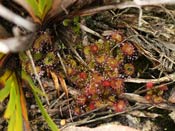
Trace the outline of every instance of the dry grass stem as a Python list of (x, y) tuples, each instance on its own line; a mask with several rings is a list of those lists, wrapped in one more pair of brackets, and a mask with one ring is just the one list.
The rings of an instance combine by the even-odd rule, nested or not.
[(79, 24), (81, 29), (84, 30), (84, 31), (96, 36), (102, 39), (104, 38), (100, 35), (100, 34), (96, 32), (84, 25), (80, 23)]
[[(26, 53), (29, 58), (30, 62), (31, 62), (32, 68), (34, 72), (36, 78), (44, 94), (46, 94), (46, 93), (41, 81), (40, 77), (37, 72), (36, 69), (36, 67), (32, 56), (30, 50), (27, 50)], [(47, 94), (45, 97), (45, 98), (48, 105), (50, 105), (50, 103), (48, 99)]]
[(125, 82), (132, 83), (146, 83), (151, 82), (156, 84), (157, 82), (157, 84), (160, 83), (164, 82), (175, 81), (175, 73), (173, 73), (168, 75), (167, 75), (163, 77), (155, 79), (147, 79), (135, 78), (131, 78), (125, 79)]

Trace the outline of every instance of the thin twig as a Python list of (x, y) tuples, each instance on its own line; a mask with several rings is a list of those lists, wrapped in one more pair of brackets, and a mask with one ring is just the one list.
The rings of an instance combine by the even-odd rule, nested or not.
[(65, 73), (67, 76), (67, 71), (63, 61), (59, 52), (57, 52), (57, 55), (59, 59)]
[(141, 7), (139, 7), (139, 16), (138, 21), (138, 25), (140, 28), (142, 24), (142, 20), (143, 12)]
[[(30, 60), (34, 73), (37, 80), (44, 94), (46, 94), (45, 90), (40, 79), (40, 77), (37, 72), (36, 69), (35, 63), (34, 63), (30, 50), (27, 50), (26, 53)], [(46, 101), (48, 105), (50, 105), (47, 95), (45, 95)]]
[(137, 102), (137, 106), (139, 103), (140, 107), (145, 106), (152, 107), (150, 106), (154, 107), (167, 110), (174, 111), (175, 109), (174, 105), (170, 105), (168, 102), (167, 104), (165, 100), (164, 102), (157, 104), (155, 104), (148, 101), (143, 97), (135, 94), (129, 93), (124, 93), (119, 97), (124, 98), (130, 101)]
[[(87, 46), (89, 44), (87, 32), (82, 29), (81, 28), (82, 34), (82, 44), (83, 46)], [(86, 26), (86, 20), (84, 19), (82, 19), (80, 23)]]
[(144, 6), (147, 5), (152, 5), (165, 4), (175, 4), (175, 1), (173, 0), (134, 0), (134, 2), (138, 5)]
[(84, 25), (80, 23), (79, 24), (80, 28), (86, 32), (87, 32), (100, 38), (103, 39), (103, 37), (98, 33)]
[(105, 105), (103, 106), (93, 110), (80, 115), (79, 116), (75, 116), (72, 118), (67, 119), (66, 121), (69, 122), (72, 120), (74, 120), (85, 116), (90, 115), (90, 114), (98, 111), (107, 107), (107, 105)]
[(127, 110), (120, 112), (112, 114), (110, 114), (106, 116), (104, 116), (97, 118), (89, 120), (82, 120), (77, 122), (73, 122), (69, 124), (68, 124), (64, 127), (61, 128), (61, 130), (69, 126), (76, 125), (82, 125), (95, 122), (98, 121), (103, 120), (114, 117), (118, 115), (119, 115), (132, 111), (136, 109), (139, 109), (141, 107), (139, 106), (135, 106), (137, 107), (132, 107)]
[(146, 89), (134, 91), (135, 94), (141, 94), (147, 92), (147, 91), (161, 88), (163, 86), (169, 85), (175, 82), (170, 82), (156, 86), (154, 86), (154, 87), (150, 89)]
[(49, 109), (51, 109), (59, 102), (57, 101), (61, 100), (65, 95), (64, 91), (59, 97), (59, 98), (56, 99), (55, 102), (54, 102), (50, 105)]
[(77, 60), (79, 60), (81, 63), (82, 64), (86, 66), (87, 67), (88, 67), (87, 64), (79, 54), (74, 47), (70, 44), (68, 44), (68, 45), (71, 50), (75, 55)]
[(95, 14), (100, 12), (103, 11), (114, 9), (121, 9), (133, 7), (138, 8), (142, 7), (140, 5), (136, 5), (135, 3), (131, 1), (132, 2), (125, 2), (118, 4), (119, 3), (115, 4), (102, 6), (93, 8), (80, 11), (76, 12), (73, 14), (70, 15), (76, 15), (85, 16)]
[(137, 94), (129, 93), (123, 93), (118, 97), (120, 98), (124, 99), (123, 98), (128, 100), (131, 101), (138, 102), (139, 103), (150, 104), (151, 102), (146, 100), (144, 97)]
[(132, 83), (144, 83), (151, 82), (157, 84), (155, 83), (167, 82), (171, 81), (175, 81), (175, 73), (174, 73), (167, 75), (163, 77), (155, 79), (145, 79), (135, 78), (131, 78), (125, 79), (125, 82)]

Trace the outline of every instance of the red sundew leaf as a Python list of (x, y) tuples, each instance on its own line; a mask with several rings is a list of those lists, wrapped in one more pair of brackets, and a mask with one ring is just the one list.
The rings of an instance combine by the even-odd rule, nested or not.
[(117, 102), (113, 104), (113, 107), (114, 111), (119, 112), (121, 112), (125, 110), (127, 106), (125, 105), (127, 105), (125, 101), (123, 100), (118, 100)]
[(111, 87), (115, 89), (123, 89), (124, 85), (124, 80), (120, 78), (118, 78), (111, 81)]
[(79, 78), (82, 79), (86, 79), (87, 77), (87, 73), (83, 72), (79, 73)]
[(159, 104), (159, 103), (163, 102), (163, 100), (162, 96), (158, 96), (154, 95), (152, 98), (152, 99), (155, 104)]
[(133, 56), (136, 51), (135, 52), (135, 47), (130, 43), (128, 42), (124, 42), (126, 43), (122, 43), (121, 47), (121, 51), (126, 55), (129, 56)]
[(147, 90), (148, 89), (152, 89), (154, 85), (152, 82), (147, 82), (146, 85)]
[(124, 73), (128, 76), (132, 76), (134, 74), (135, 70), (135, 68), (133, 64), (131, 63), (128, 63), (124, 64)]
[(144, 96), (146, 100), (151, 101), (152, 97), (153, 96), (148, 94)]
[(89, 105), (89, 109), (92, 110), (94, 110), (96, 108), (94, 102), (91, 102)]
[(92, 76), (92, 82), (96, 83), (100, 83), (103, 79), (104, 81), (104, 77), (102, 76), (98, 73), (93, 73)]
[(118, 67), (119, 63), (120, 62), (116, 59), (112, 57), (108, 57), (106, 61), (107, 65), (111, 67), (111, 68), (115, 68)]
[(85, 95), (81, 95), (77, 97), (76, 100), (77, 104), (82, 105), (84, 105), (85, 104), (87, 99)]
[(123, 37), (121, 33), (117, 31), (113, 31), (115, 32), (111, 33), (111, 39), (117, 42), (119, 42), (123, 41)]
[(95, 54), (96, 53), (98, 52), (98, 46), (95, 44), (91, 45), (90, 46), (90, 51)]
[(158, 88), (163, 91), (164, 91), (168, 90), (168, 86), (167, 85), (163, 85)]
[(106, 87), (110, 87), (111, 86), (111, 82), (109, 80), (106, 80), (102, 81), (102, 86)]
[(106, 55), (100, 55), (95, 57), (95, 61), (99, 64), (102, 64), (106, 62)]
[(92, 95), (97, 93), (97, 88), (98, 84), (94, 83), (92, 83), (88, 86), (90, 87), (86, 87), (86, 95)]

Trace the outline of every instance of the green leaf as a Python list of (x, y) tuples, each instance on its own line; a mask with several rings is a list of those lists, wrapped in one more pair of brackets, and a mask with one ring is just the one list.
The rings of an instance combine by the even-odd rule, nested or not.
[(47, 2), (46, 4), (47, 0), (39, 0), (39, 4), (38, 4), (40, 12), (40, 13), (44, 13), (44, 10), (47, 5), (46, 6)]
[[(52, 6), (53, 2), (53, 0), (45, 0), (46, 2), (45, 1), (45, 6), (43, 10), (44, 17), (45, 17), (47, 13), (48, 13)], [(40, 0), (42, 1), (44, 0)]]
[(12, 74), (12, 72), (10, 70), (6, 69), (4, 73), (0, 76), (0, 83), (1, 85), (5, 85), (6, 82)]
[(29, 83), (30, 86), (34, 95), (36, 102), (38, 106), (41, 111), (42, 115), (48, 124), (49, 126), (52, 130), (53, 131), (59, 131), (59, 130), (56, 124), (55, 124), (47, 113), (42, 104), (42, 103), (37, 94), (44, 95), (46, 95), (42, 93), (42, 91), (37, 88), (34, 84), (30, 76), (23, 70), (22, 71), (22, 78)]
[(16, 95), (15, 84), (13, 80), (10, 84), (11, 89), (10, 90), (10, 98), (8, 103), (7, 106), (4, 116), (4, 118), (9, 119), (12, 115), (15, 109), (16, 97)]
[(20, 93), (19, 89), (20, 87), (15, 73), (13, 73), (9, 79), (10, 82), (8, 83), (11, 83), (6, 85), (10, 86), (10, 96), (9, 100), (4, 116), (4, 118), (9, 119), (10, 119), (9, 126), (7, 127), (9, 127), (8, 131), (21, 131), (23, 130), (22, 126), (23, 128), (22, 113), (20, 99)]
[[(16, 115), (15, 115), (14, 116), (10, 118), (10, 120), (8, 124), (8, 130), (6, 131), (14, 131), (14, 127), (16, 118)], [(15, 111), (14, 113), (15, 114)]]
[(29, 82), (29, 84), (32, 89), (33, 90), (39, 94), (39, 95), (46, 96), (46, 94), (45, 94), (38, 88), (34, 85), (33, 81), (29, 75), (23, 70), (22, 71), (22, 77), (28, 84)]
[(42, 115), (51, 129), (53, 131), (59, 131), (58, 127), (57, 126), (52, 120), (44, 108), (41, 101), (34, 90), (32, 90), (37, 104), (42, 114)]
[(16, 119), (14, 127), (15, 129), (15, 131), (23, 131), (23, 127), (22, 129), (23, 125), (22, 112), (21, 106), (20, 95), (20, 88), (19, 90), (20, 87), (16, 78), (15, 84), (17, 97), (16, 95), (16, 112), (15, 116), (16, 114)]
[(43, 20), (48, 12), (51, 8), (53, 1), (54, 0), (26, 0), (32, 8), (36, 16), (38, 17), (42, 20)]
[(68, 26), (71, 22), (71, 20), (69, 19), (64, 19), (63, 21), (63, 25), (66, 26)]
[(40, 14), (41, 14), (40, 18), (43, 20), (46, 15), (51, 8), (52, 4), (52, 0), (39, 0), (39, 4)]
[(5, 98), (9, 95), (11, 87), (10, 85), (11, 81), (9, 80), (8, 80), (5, 86), (1, 91), (0, 89), (0, 102), (4, 101)]
[(38, 9), (38, 2), (35, 0), (26, 0), (27, 2), (32, 8), (35, 14), (35, 15), (39, 17), (40, 15), (40, 13)]
[(20, 116), (22, 115), (16, 112), (18, 111), (16, 109), (10, 119), (9, 123), (8, 124), (8, 131), (23, 131), (22, 122), (22, 118), (21, 120), (19, 119), (23, 117)]
[(75, 16), (73, 19), (74, 24), (78, 24), (80, 21), (80, 17), (79, 16)]

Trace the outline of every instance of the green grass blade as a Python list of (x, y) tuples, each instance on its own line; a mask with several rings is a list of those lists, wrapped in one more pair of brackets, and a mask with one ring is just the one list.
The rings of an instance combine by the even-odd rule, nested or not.
[(0, 102), (4, 101), (4, 99), (8, 96), (10, 92), (11, 86), (8, 85), (10, 84), (9, 80), (8, 80), (4, 88), (0, 90)]
[(39, 0), (39, 5), (38, 5), (41, 13), (43, 13), (45, 8), (46, 5), (47, 7), (46, 3), (47, 5), (46, 0)]
[(26, 0), (28, 3), (32, 8), (36, 16), (38, 16), (42, 21), (46, 15), (51, 8), (52, 4), (52, 0), (37, 0), (39, 1), (35, 0)]
[(10, 87), (11, 85), (10, 94), (10, 98), (5, 112), (4, 117), (4, 118), (9, 119), (13, 113), (15, 109), (16, 94), (15, 85), (14, 81), (13, 80), (10, 84), (11, 84)]
[(56, 124), (55, 124), (47, 113), (42, 104), (42, 103), (37, 94), (42, 95), (46, 95), (42, 93), (42, 91), (37, 88), (34, 84), (30, 76), (24, 71), (22, 71), (22, 78), (29, 83), (30, 86), (34, 95), (36, 102), (44, 118), (48, 124), (52, 131), (59, 131), (59, 130)]
[(51, 8), (52, 4), (52, 0), (39, 0), (39, 5), (40, 13), (42, 14), (40, 18), (43, 19), (44, 19), (44, 18), (48, 12)]
[(30, 5), (34, 12), (37, 17), (38, 15), (39, 19), (41, 15), (38, 7), (38, 4), (37, 0), (26, 0), (26, 2)]
[(9, 100), (4, 116), (5, 117), (3, 118), (10, 119), (9, 125), (8, 128), (9, 128), (8, 131), (22, 131), (23, 129), (22, 117), (22, 113), (20, 99), (20, 93), (19, 89), (20, 87), (15, 73), (13, 73), (10, 78), (9, 81), (10, 85), (9, 83), (10, 88), (11, 86), (10, 91), (10, 96)]
[(3, 76), (0, 77), (0, 83), (3, 84), (4, 84), (4, 88), (0, 90), (0, 102), (1, 102), (9, 95), (11, 87), (12, 80), (13, 80), (12, 76), (12, 72), (8, 70), (7, 69)]
[(53, 0), (45, 0), (47, 1), (46, 4), (47, 5), (45, 9), (45, 15), (48, 13), (52, 6), (53, 2)]
[(45, 4), (44, 2), (43, 6), (44, 4), (43, 8), (43, 12), (46, 16), (46, 13), (50, 10), (53, 3), (53, 0), (45, 0)]
[[(14, 116), (10, 118), (8, 125), (8, 130), (6, 131), (14, 131), (14, 127), (15, 123), (16, 115), (14, 115)], [(15, 114), (15, 112), (13, 113)]]
[(23, 70), (22, 71), (22, 79), (24, 79), (28, 84), (29, 82), (29, 84), (32, 89), (33, 90), (39, 94), (39, 95), (46, 96), (46, 94), (45, 94), (38, 88), (34, 85), (33, 81), (29, 75)]
[(51, 129), (53, 131), (59, 131), (59, 130), (57, 126), (52, 120), (44, 108), (41, 101), (34, 90), (33, 89), (33, 93), (37, 104), (42, 114), (42, 115)]
[(22, 112), (21, 106), (20, 95), (20, 88), (19, 90), (20, 87), (18, 83), (17, 78), (16, 79), (15, 83), (16, 91), (16, 95), (17, 93), (16, 100), (16, 119), (14, 129), (15, 127), (15, 131), (23, 131), (23, 127)]

